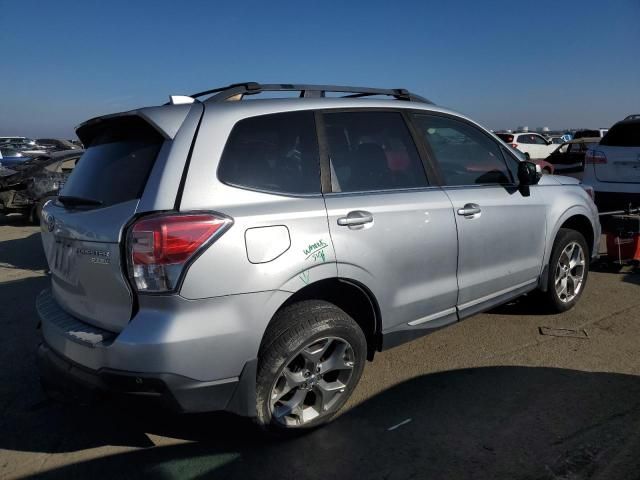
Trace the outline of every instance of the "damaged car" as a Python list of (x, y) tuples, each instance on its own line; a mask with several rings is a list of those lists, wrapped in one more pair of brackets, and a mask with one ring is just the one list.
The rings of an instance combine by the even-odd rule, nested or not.
[(57, 196), (59, 192), (76, 165), (84, 150), (73, 150), (71, 151), (53, 152), (47, 155), (43, 155), (28, 159), (17, 164), (5, 165), (0, 160), (0, 214), (19, 213), (29, 216), (31, 221), (38, 222), (42, 205), (48, 200)]

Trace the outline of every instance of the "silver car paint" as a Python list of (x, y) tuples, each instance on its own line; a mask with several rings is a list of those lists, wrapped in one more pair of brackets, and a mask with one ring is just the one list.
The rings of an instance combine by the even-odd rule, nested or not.
[(91, 347), (77, 341), (71, 334), (50, 321), (42, 321), (43, 335), (50, 347), (70, 360), (93, 370), (108, 368), (116, 370), (145, 373), (170, 373), (205, 382), (234, 378), (240, 374), (245, 363), (255, 357), (266, 325), (265, 317), (271, 317), (290, 294), (285, 292), (270, 291), (264, 292), (191, 301), (178, 296), (141, 296), (139, 311), (112, 343), (105, 345), (101, 344)]
[(42, 235), (43, 245), (51, 273), (53, 295), (61, 306), (70, 314), (87, 322), (110, 331), (120, 331), (127, 325), (131, 317), (133, 300), (131, 291), (122, 268), (120, 250), (121, 233), (124, 225), (128, 222), (135, 210), (137, 201), (133, 200), (105, 208), (85, 211), (69, 211), (53, 202), (48, 202), (43, 210), (42, 221)]
[[(97, 249), (109, 249), (113, 262), (108, 266), (94, 264), (94, 270), (78, 268), (71, 286), (63, 283), (53, 274), (53, 293), (66, 313), (107, 330), (120, 332), (112, 344), (90, 348), (75, 341), (67, 333), (43, 319), (43, 336), (56, 352), (92, 369), (107, 368), (141, 372), (169, 372), (204, 381), (237, 378), (246, 362), (256, 357), (262, 336), (276, 310), (294, 293), (322, 279), (353, 278), (373, 292), (382, 312), (382, 331), (438, 327), (535, 287), (548, 261), (554, 238), (563, 222), (574, 215), (584, 215), (591, 222), (597, 240), (600, 230), (595, 207), (581, 186), (545, 175), (528, 198), (500, 187), (430, 188), (389, 192), (291, 196), (252, 191), (223, 184), (216, 177), (217, 166), (231, 129), (239, 120), (251, 116), (298, 110), (355, 107), (408, 108), (464, 116), (430, 105), (390, 100), (326, 99), (255, 100), (171, 106), (135, 111), (161, 129), (166, 139), (140, 201), (79, 213), (66, 211), (50, 202), (44, 208), (43, 241), (51, 264), (53, 243), (64, 238), (76, 245), (90, 244)], [(234, 225), (190, 265), (178, 295), (158, 296), (138, 295), (139, 307), (131, 319), (132, 299), (120, 256), (124, 227), (135, 215), (159, 210), (173, 210), (177, 204), (181, 211), (201, 210), (220, 212), (233, 218)], [(374, 221), (360, 230), (338, 225), (337, 219), (356, 209), (371, 212)], [(290, 245), (278, 233), (276, 246), (261, 247), (251, 232), (268, 227), (286, 227)], [(467, 219), (455, 213), (467, 202), (479, 203), (484, 211), (477, 217)], [(192, 148), (181, 199), (177, 192)], [(53, 235), (46, 230), (49, 215), (56, 219)]]
[[(412, 190), (353, 194), (331, 194), (326, 196), (330, 232), (336, 252), (338, 273), (340, 277), (356, 280), (370, 289), (378, 301), (384, 323), (383, 331), (398, 325), (422, 319), (426, 321), (437, 320), (440, 314), (447, 315), (456, 304), (457, 292), (456, 272), (457, 254), (456, 229), (450, 202), (444, 192), (438, 187)], [(339, 225), (337, 220), (352, 211), (366, 211), (372, 215), (373, 221), (360, 228)], [(435, 256), (429, 252), (439, 252)]]
[[(510, 288), (516, 288), (528, 282), (535, 285), (540, 274), (544, 255), (546, 230), (545, 226), (546, 208), (545, 200), (537, 187), (531, 187), (531, 196), (525, 197), (515, 188), (507, 188), (503, 186), (474, 186), (470, 187), (446, 187), (445, 192), (452, 202), (458, 230), (458, 308), (462, 311), (477, 304), (487, 297)], [(458, 211), (468, 204), (477, 204), (482, 212), (469, 216), (460, 215)]]

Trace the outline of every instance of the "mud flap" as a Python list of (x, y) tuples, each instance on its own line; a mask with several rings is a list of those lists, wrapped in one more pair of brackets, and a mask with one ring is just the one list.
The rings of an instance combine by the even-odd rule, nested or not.
[(239, 415), (253, 418), (257, 416), (256, 405), (256, 389), (257, 367), (258, 359), (256, 358), (247, 362), (244, 367), (237, 386), (227, 406), (226, 410)]

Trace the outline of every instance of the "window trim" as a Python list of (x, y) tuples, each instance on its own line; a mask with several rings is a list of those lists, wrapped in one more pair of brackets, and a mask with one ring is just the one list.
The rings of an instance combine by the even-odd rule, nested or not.
[[(407, 112), (412, 109), (388, 107), (340, 107), (336, 108), (322, 108), (314, 110), (322, 121), (316, 123), (318, 130), (318, 135), (321, 153), (321, 168), (326, 171), (320, 176), (327, 179), (327, 185), (323, 187), (323, 193), (332, 195), (351, 195), (374, 194), (404, 192), (415, 192), (439, 187), (439, 180), (435, 171), (429, 161), (416, 136), (416, 132), (413, 126), (409, 121), (409, 115)], [(354, 192), (334, 192), (332, 188), (330, 165), (329, 147), (327, 140), (324, 119), (325, 114), (338, 113), (358, 113), (360, 112), (378, 112), (399, 113), (416, 148), (417, 153), (425, 174), (427, 184), (423, 186), (417, 187), (395, 188), (374, 190), (366, 190)]]
[[(323, 196), (323, 181), (322, 148), (320, 144), (318, 132), (318, 125), (316, 121), (316, 109), (304, 109), (300, 110), (291, 110), (276, 112), (266, 113), (244, 117), (235, 122), (231, 128), (226, 138), (225, 144), (217, 164), (215, 174), (217, 181), (226, 186), (252, 192), (291, 198), (317, 198)], [(309, 113), (315, 125), (313, 130), (318, 148), (319, 186), (319, 191), (312, 193), (303, 193), (276, 191), (237, 184), (220, 178), (220, 167), (234, 131), (241, 122), (262, 117), (280, 115), (293, 114), (295, 113)]]
[[(411, 109), (407, 109), (410, 114), (424, 115), (443, 118), (461, 123), (479, 132), (494, 144), (501, 153), (501, 157), (505, 167), (511, 178), (511, 183), (494, 183), (480, 184), (458, 185), (447, 185), (436, 156), (431, 146), (423, 136), (419, 135), (420, 141), (424, 143), (429, 156), (430, 163), (434, 165), (437, 170), (440, 181), (439, 186), (443, 188), (467, 188), (490, 187), (518, 187), (517, 179), (513, 177), (512, 172), (507, 163), (507, 161), (504, 157), (503, 150), (508, 152), (508, 148), (504, 146), (502, 141), (498, 142), (493, 136), (477, 125), (470, 121), (461, 117), (447, 113), (425, 110)], [(519, 160), (509, 152), (508, 154), (519, 164)], [(413, 116), (409, 114), (411, 122), (416, 122)]]

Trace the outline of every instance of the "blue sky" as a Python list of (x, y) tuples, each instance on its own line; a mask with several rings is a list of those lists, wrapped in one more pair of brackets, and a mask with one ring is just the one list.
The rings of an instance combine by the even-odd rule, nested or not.
[(549, 126), (553, 128), (608, 126), (630, 113), (640, 113), (640, 0), (583, 0), (523, 2), (503, 1), (396, 1), (336, 2), (326, 1), (256, 2), (92, 0), (41, 2), (26, 0), (0, 0), (0, 59), (0, 135), (73, 137), (73, 126), (92, 116), (166, 102), (168, 94), (183, 94), (240, 81), (322, 83), (408, 88), (442, 105), (462, 111), (490, 128)]

